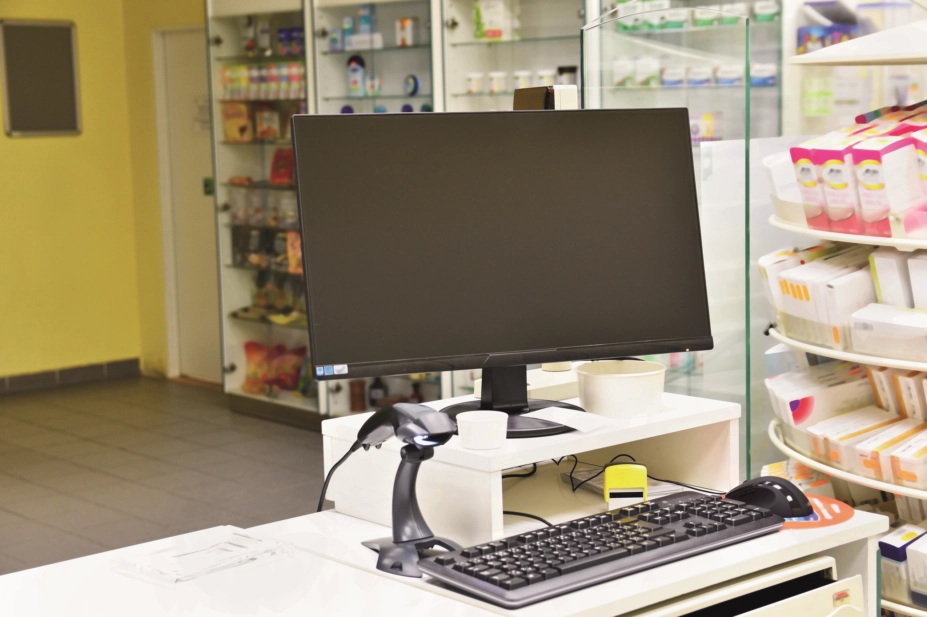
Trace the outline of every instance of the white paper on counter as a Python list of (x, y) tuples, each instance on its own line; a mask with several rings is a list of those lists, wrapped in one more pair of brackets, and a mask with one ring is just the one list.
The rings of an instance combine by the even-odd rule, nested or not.
[(613, 420), (606, 417), (563, 407), (549, 407), (521, 415), (525, 417), (531, 417), (558, 423), (569, 427), (581, 432), (587, 433), (614, 426)]

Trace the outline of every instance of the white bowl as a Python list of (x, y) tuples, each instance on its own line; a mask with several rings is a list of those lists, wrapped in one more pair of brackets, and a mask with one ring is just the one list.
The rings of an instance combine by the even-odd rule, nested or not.
[(581, 364), (577, 368), (579, 396), (582, 406), (587, 412), (615, 418), (645, 416), (661, 412), (666, 366), (655, 362), (628, 360), (610, 360)]
[(489, 410), (477, 410), (459, 413), (455, 418), (457, 425), (462, 447), (466, 449), (483, 450), (495, 449), (503, 446), (505, 442), (507, 433), (508, 414), (502, 412)]

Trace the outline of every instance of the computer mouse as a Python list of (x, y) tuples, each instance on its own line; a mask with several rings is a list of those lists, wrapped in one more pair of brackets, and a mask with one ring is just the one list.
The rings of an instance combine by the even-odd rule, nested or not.
[(768, 509), (777, 515), (787, 518), (796, 518), (808, 516), (814, 512), (808, 498), (790, 481), (777, 477), (765, 476), (746, 481), (726, 494), (726, 498), (743, 502), (747, 504)]

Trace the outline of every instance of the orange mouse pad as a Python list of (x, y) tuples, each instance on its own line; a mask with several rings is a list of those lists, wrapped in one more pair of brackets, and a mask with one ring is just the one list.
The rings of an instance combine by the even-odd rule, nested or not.
[(814, 511), (812, 515), (800, 518), (787, 518), (782, 529), (811, 529), (836, 525), (850, 520), (854, 515), (855, 510), (848, 505), (835, 499), (812, 494), (807, 495)]

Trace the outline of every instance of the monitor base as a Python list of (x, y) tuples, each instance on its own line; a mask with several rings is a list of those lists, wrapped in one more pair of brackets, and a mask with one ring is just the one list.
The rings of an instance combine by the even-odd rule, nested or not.
[[(575, 430), (565, 425), (536, 418), (523, 417), (521, 414), (551, 407), (559, 407), (583, 411), (580, 407), (565, 402), (537, 399), (527, 399), (527, 408), (516, 411), (508, 409), (500, 410), (509, 415), (507, 433), (507, 439), (539, 437), (561, 434)], [(459, 413), (484, 409), (482, 401), (474, 400), (447, 407), (441, 410), (454, 419)]]

